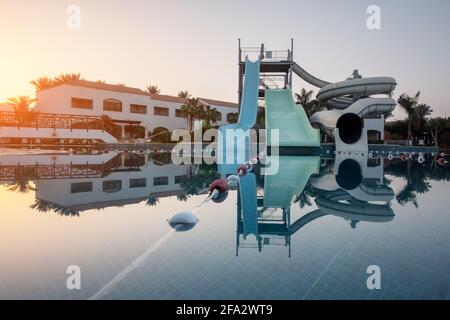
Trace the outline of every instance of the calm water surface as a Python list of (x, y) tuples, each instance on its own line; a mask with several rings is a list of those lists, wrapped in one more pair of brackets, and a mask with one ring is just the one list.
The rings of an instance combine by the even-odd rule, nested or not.
[[(93, 297), (105, 299), (340, 299), (450, 299), (450, 226), (449, 167), (439, 165), (430, 158), (422, 165), (415, 161), (372, 159), (361, 162), (313, 157), (280, 157), (280, 171), (274, 176), (262, 176), (259, 168), (242, 180), (239, 188), (230, 191), (221, 203), (209, 202), (195, 209), (207, 196), (204, 191), (215, 178), (226, 177), (227, 172), (219, 172), (216, 166), (171, 164), (170, 155), (124, 154), (111, 152), (94, 155), (0, 155), (0, 299), (85, 299)], [(172, 232), (167, 220), (179, 211), (194, 211), (199, 221), (195, 227), (185, 232)], [(67, 266), (78, 265), (81, 270), (81, 290), (67, 290)], [(370, 264), (381, 267), (381, 290), (367, 289), (367, 268)]]

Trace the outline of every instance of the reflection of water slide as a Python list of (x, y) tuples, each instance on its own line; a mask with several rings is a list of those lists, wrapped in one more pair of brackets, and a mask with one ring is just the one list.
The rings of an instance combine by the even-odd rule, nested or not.
[[(255, 177), (252, 173), (240, 178), (238, 201), (237, 207), (238, 221), (237, 235), (243, 234), (245, 239), (248, 234), (255, 234), (260, 251), (262, 244), (270, 244), (271, 239), (267, 238), (273, 236), (285, 237), (286, 245), (290, 245), (290, 237), (306, 225), (322, 217), (330, 215), (339, 217), (349, 221), (353, 229), (358, 221), (375, 222), (388, 222), (394, 219), (394, 213), (388, 204), (379, 204), (369, 203), (369, 201), (390, 201), (394, 195), (389, 187), (374, 187), (361, 184), (358, 188), (350, 191), (340, 189), (335, 177), (331, 179), (331, 175), (327, 175), (322, 178), (317, 179), (313, 176), (319, 172), (319, 157), (296, 157), (280, 156), (280, 171), (275, 175), (264, 177), (264, 198), (262, 203), (257, 200)], [(293, 197), (303, 192), (308, 180), (317, 182), (321, 187), (315, 201), (318, 209), (311, 212), (301, 217), (291, 224), (290, 219), (290, 211)], [(264, 217), (264, 211), (268, 209), (283, 209), (283, 224), (278, 220), (271, 221)], [(352, 191), (363, 193), (358, 197), (365, 200), (358, 199)], [(238, 236), (237, 243), (237, 249), (241, 243)], [(270, 216), (273, 211), (268, 210)]]
[[(279, 169), (276, 175), (265, 175), (264, 180), (265, 195), (264, 198), (264, 207), (269, 208), (285, 208), (289, 207), (294, 196), (300, 194), (304, 189), (311, 175), (319, 173), (320, 163), (320, 157), (315, 157), (281, 156), (279, 159)], [(270, 161), (274, 161), (269, 158)]]
[(315, 86), (321, 88), (316, 98), (334, 110), (324, 111), (316, 113), (311, 117), (311, 123), (317, 125), (327, 134), (335, 138), (337, 150), (343, 145), (351, 145), (358, 144), (361, 150), (367, 150), (367, 134), (364, 129), (364, 121), (361, 119), (368, 114), (390, 114), (394, 109), (396, 104), (394, 100), (390, 98), (371, 98), (369, 96), (383, 94), (390, 95), (397, 85), (395, 79), (387, 77), (355, 78), (340, 82), (332, 83), (318, 79), (303, 69), (298, 64), (294, 63), (293, 70), (297, 75), (307, 82)]
[(324, 213), (342, 217), (347, 220), (365, 221), (374, 222), (384, 222), (391, 221), (394, 216), (392, 209), (387, 205), (374, 204), (357, 200), (350, 194), (342, 190), (338, 190), (331, 192), (327, 192), (317, 197), (315, 201), (319, 209)]
[[(360, 201), (377, 201), (386, 202), (391, 201), (394, 197), (394, 192), (390, 187), (383, 184), (373, 183), (373, 179), (367, 165), (367, 158), (344, 158), (337, 156), (335, 162), (335, 170), (331, 173), (327, 173), (315, 176), (310, 179), (311, 185), (318, 190), (327, 191), (345, 190), (350, 195), (354, 198)], [(372, 181), (370, 184), (367, 180)]]
[[(267, 137), (267, 146), (296, 147), (320, 147), (320, 135), (318, 130), (312, 127), (304, 110), (294, 103), (291, 90), (281, 89), (266, 89), (265, 93), (266, 105), (265, 121), (268, 132)], [(271, 129), (279, 129), (279, 139), (272, 141)]]
[(242, 215), (243, 223), (244, 238), (251, 234), (258, 236), (258, 226), (257, 205), (256, 182), (256, 178), (254, 173), (249, 173), (244, 176), (239, 176), (239, 187), (240, 209)]

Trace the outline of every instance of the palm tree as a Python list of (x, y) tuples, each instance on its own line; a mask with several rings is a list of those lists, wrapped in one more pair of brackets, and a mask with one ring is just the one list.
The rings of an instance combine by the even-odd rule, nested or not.
[(193, 129), (193, 124), (195, 119), (203, 119), (205, 111), (204, 106), (200, 103), (200, 99), (192, 97), (193, 98), (188, 98), (184, 104), (180, 106), (180, 110), (182, 110), (186, 115), (187, 123), (190, 131), (194, 130)]
[(45, 89), (52, 88), (55, 84), (54, 80), (48, 77), (40, 77), (36, 79), (29, 82), (35, 87), (35, 90), (41, 90)]
[(432, 107), (424, 103), (422, 103), (417, 105), (414, 111), (413, 120), (413, 126), (416, 130), (420, 130), (425, 128), (426, 120), (427, 122), (427, 117), (430, 116), (433, 111)]
[(265, 108), (263, 107), (258, 107), (257, 113), (257, 117), (256, 122), (255, 129), (264, 129), (265, 127)]
[(146, 87), (146, 92), (148, 92), (150, 94), (160, 94), (160, 90), (158, 86), (156, 85), (149, 85), (147, 86)]
[(81, 80), (81, 74), (79, 73), (61, 73), (59, 76), (55, 77), (54, 82), (55, 84), (59, 84), (66, 83), (77, 80)]
[(16, 113), (26, 113), (30, 111), (31, 109), (31, 105), (37, 100), (31, 98), (27, 96), (15, 96), (17, 97), (13, 97), (7, 98), (7, 104), (11, 105)]
[(305, 107), (311, 99), (312, 96), (314, 92), (311, 90), (308, 91), (304, 88), (302, 88), (300, 94), (296, 93), (295, 92), (296, 101), (297, 99), (296, 103), (301, 105), (301, 106)]
[(96, 80), (95, 82), (99, 84), (106, 84), (106, 81), (104, 80)]
[(188, 91), (187, 90), (185, 91), (179, 91), (177, 95), (178, 97), (186, 99), (190, 97), (190, 95)]
[(449, 127), (449, 119), (447, 118), (443, 118), (439, 117), (437, 118), (433, 118), (429, 119), (426, 123), (426, 127), (427, 127), (434, 141), (436, 147), (439, 147), (438, 139), (441, 132), (445, 129)]
[(408, 96), (405, 92), (399, 97), (397, 101), (398, 103), (405, 112), (407, 115), (408, 129), (407, 138), (407, 142), (408, 144), (411, 140), (412, 136), (412, 124), (414, 116), (415, 110), (417, 106), (420, 95), (420, 91), (419, 91), (412, 97)]
[(228, 113), (227, 118), (227, 122), (231, 124), (236, 123), (238, 122), (238, 118), (239, 116), (238, 112), (233, 112), (235, 113)]
[(205, 121), (205, 124), (206, 128), (210, 128), (212, 124), (215, 125), (220, 119), (221, 114), (216, 108), (212, 108), (209, 106), (207, 106), (204, 108), (204, 112), (203, 117)]
[(305, 111), (309, 119), (314, 113), (325, 110), (325, 106), (319, 101), (315, 99), (313, 100), (308, 102), (304, 108)]

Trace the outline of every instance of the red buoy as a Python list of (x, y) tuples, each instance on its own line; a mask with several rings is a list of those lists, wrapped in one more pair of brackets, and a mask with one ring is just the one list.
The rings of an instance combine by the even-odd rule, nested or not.
[(240, 175), (238, 174), (242, 175), (246, 175), (248, 170), (246, 166), (244, 165), (240, 165), (237, 169), (237, 174)]
[(214, 181), (213, 181), (210, 186), (209, 188), (210, 192), (212, 192), (217, 189), (220, 192), (218, 193), (223, 193), (228, 191), (228, 184), (226, 180), (222, 179), (218, 179)]

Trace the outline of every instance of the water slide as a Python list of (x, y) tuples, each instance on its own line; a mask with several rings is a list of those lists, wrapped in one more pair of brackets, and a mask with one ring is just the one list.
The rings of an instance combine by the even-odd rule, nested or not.
[[(248, 134), (241, 134), (255, 126), (257, 117), (259, 80), (260, 64), (260, 60), (253, 62), (246, 59), (243, 93), (240, 106), (239, 118), (237, 123), (219, 127), (218, 137), (217, 157), (223, 161), (218, 161), (219, 165), (219, 172), (224, 173), (235, 173), (238, 165), (243, 163), (242, 159), (237, 159), (238, 150), (249, 150), (249, 145), (250, 141)], [(226, 158), (228, 156), (234, 157), (234, 161)]]
[[(265, 119), (267, 134), (267, 147), (320, 147), (320, 132), (316, 129), (312, 127), (304, 110), (296, 104), (293, 99), (292, 91), (287, 89), (266, 89), (265, 94), (266, 108)], [(272, 129), (279, 129), (279, 134), (278, 139), (273, 139), (271, 132)]]
[(242, 129), (246, 130), (254, 127), (256, 123), (258, 103), (259, 76), (260, 68), (260, 60), (253, 62), (249, 60), (246, 60), (245, 65), (245, 72), (243, 89), (243, 93), (240, 106), (239, 118), (237, 123), (220, 127), (220, 130), (224, 132), (228, 129)]
[(396, 104), (394, 100), (390, 98), (369, 98), (373, 95), (391, 95), (397, 84), (394, 78), (390, 77), (379, 77), (355, 78), (335, 83), (331, 83), (320, 79), (312, 75), (295, 63), (293, 65), (293, 72), (305, 81), (320, 89), (317, 95), (317, 99), (328, 106), (331, 110), (315, 113), (311, 118), (311, 123), (320, 127), (323, 132), (333, 137), (335, 136), (336, 128), (342, 142), (349, 144), (356, 143), (360, 138), (362, 134), (363, 124), (362, 117), (371, 113), (381, 113), (386, 115), (391, 113), (394, 109)]

